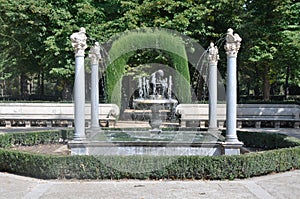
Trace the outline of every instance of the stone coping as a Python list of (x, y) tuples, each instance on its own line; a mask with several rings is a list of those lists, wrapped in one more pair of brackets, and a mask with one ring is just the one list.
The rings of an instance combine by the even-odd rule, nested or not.
[(72, 141), (68, 143), (68, 144), (70, 148), (75, 147), (126, 147), (132, 146), (149, 147), (217, 147), (223, 144), (221, 143), (223, 142), (198, 142), (194, 143), (184, 142), (175, 142), (169, 141), (171, 142), (163, 141), (111, 141), (113, 142), (105, 141), (92, 141), (85, 140), (81, 141)]

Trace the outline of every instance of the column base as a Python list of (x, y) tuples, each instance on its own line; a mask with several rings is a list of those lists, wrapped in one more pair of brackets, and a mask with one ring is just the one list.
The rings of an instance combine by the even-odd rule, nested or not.
[(220, 132), (218, 127), (208, 127), (208, 131), (211, 132)]
[(68, 147), (71, 151), (71, 155), (86, 155), (90, 154), (88, 152), (88, 147), (87, 149), (85, 142), (83, 141), (79, 141), (76, 140), (72, 141), (68, 143)]
[[(239, 141), (237, 136), (227, 135), (225, 137), (225, 142), (230, 143), (236, 143), (241, 142)], [(228, 132), (227, 129), (226, 131)]]
[(221, 143), (222, 150), (221, 151), (222, 155), (240, 155), (241, 153), (241, 151), (240, 150), (243, 145), (243, 142), (239, 142), (239, 141), (237, 142), (225, 142)]
[(82, 141), (86, 140), (86, 138), (85, 134), (82, 136), (78, 136), (74, 135), (74, 139), (72, 140), (77, 141)]

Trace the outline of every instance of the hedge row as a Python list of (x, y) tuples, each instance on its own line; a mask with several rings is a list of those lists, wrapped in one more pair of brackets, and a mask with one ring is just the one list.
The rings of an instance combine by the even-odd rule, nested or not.
[(244, 178), (266, 174), (273, 172), (279, 172), (299, 168), (300, 164), (300, 147), (280, 149), (238, 156), (189, 156), (167, 157), (141, 156), (54, 156), (34, 154), (4, 149), (0, 149), (0, 171), (9, 172), (34, 177), (48, 179), (66, 178), (87, 179), (120, 179), (124, 178), (143, 179), (225, 179)]
[(244, 145), (248, 147), (252, 147), (266, 149), (274, 149), (291, 147), (300, 146), (300, 140), (296, 138), (292, 137), (282, 134), (277, 133), (247, 132), (237, 132), (238, 139), (242, 141), (243, 141)]
[[(283, 141), (277, 143), (292, 143), (293, 147), (271, 150), (267, 151), (236, 156), (177, 156), (173, 157), (165, 156), (158, 157), (152, 156), (56, 156), (35, 154), (0, 148), (0, 171), (9, 172), (34, 177), (48, 179), (66, 178), (85, 179), (120, 179), (127, 178), (140, 179), (225, 179), (244, 178), (277, 172), (300, 168), (300, 145), (298, 141), (292, 142), (291, 140), (285, 141), (287, 137), (282, 136)], [(3, 139), (6, 135), (0, 137), (0, 142), (4, 142), (8, 143), (7, 139)], [(272, 134), (268, 134), (271, 138), (276, 135)], [(259, 136), (251, 139), (259, 140)], [(11, 141), (15, 141), (18, 136), (14, 136), (15, 140), (11, 139)], [(41, 142), (41, 139), (35, 139), (39, 142)], [(241, 135), (248, 133), (238, 133)], [(265, 133), (260, 133), (260, 137)], [(32, 133), (29, 137), (36, 134)], [(66, 136), (70, 136), (67, 132)]]
[(12, 146), (13, 145), (17, 145), (30, 146), (40, 144), (48, 144), (55, 143), (64, 142), (70, 139), (72, 139), (73, 135), (73, 131), (71, 130), (58, 130), (56, 131), (45, 131), (37, 132), (17, 133), (12, 133), (0, 135), (0, 148), (8, 148)]

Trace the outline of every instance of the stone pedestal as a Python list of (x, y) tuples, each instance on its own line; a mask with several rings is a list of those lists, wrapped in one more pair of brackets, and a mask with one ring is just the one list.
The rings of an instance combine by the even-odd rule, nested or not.
[(160, 114), (160, 110), (162, 109), (162, 105), (156, 104), (155, 104), (151, 106), (151, 117), (149, 123), (151, 127), (151, 128), (150, 132), (155, 133), (160, 133), (161, 131), (160, 127), (162, 123), (161, 115)]
[(89, 142), (83, 141), (72, 141), (68, 143), (68, 147), (69, 147), (71, 151), (71, 155), (89, 155), (89, 151), (87, 146)]
[(240, 150), (243, 145), (243, 143), (241, 142), (224, 142), (222, 143), (221, 144), (221, 151), (222, 155), (240, 155)]

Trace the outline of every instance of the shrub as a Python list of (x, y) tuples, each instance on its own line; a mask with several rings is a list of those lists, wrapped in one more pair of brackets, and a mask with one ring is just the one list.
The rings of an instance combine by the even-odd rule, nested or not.
[(44, 131), (38, 132), (18, 133), (12, 133), (1, 135), (0, 136), (0, 148), (8, 148), (14, 145), (33, 146), (31, 145), (43, 144), (56, 143), (63, 142), (69, 139), (72, 139), (73, 135), (73, 131), (71, 130), (63, 130), (59, 131)]
[(283, 134), (273, 133), (253, 132), (237, 132), (238, 138), (239, 140), (243, 141), (245, 146), (266, 149), (271, 149), (284, 148), (289, 147), (300, 146), (300, 140), (296, 138), (288, 136)]
[[(1, 135), (0, 138), (0, 171), (9, 172), (34, 177), (48, 179), (66, 178), (85, 179), (119, 179), (123, 178), (144, 179), (225, 179), (244, 178), (267, 174), (273, 172), (280, 172), (300, 168), (300, 147), (299, 140), (293, 140), (286, 136), (274, 134), (254, 133), (244, 133), (238, 132), (242, 142), (251, 144), (256, 143), (260, 147), (270, 142), (263, 141), (259, 141), (261, 136), (265, 140), (267, 135), (274, 142), (270, 148), (277, 148), (282, 145), (289, 148), (274, 149), (267, 151), (242, 155), (226, 156), (178, 156), (174, 157), (166, 156), (56, 156), (36, 154), (11, 150), (7, 148), (15, 143), (22, 144), (21, 140), (30, 145), (40, 143), (57, 142), (62, 139), (58, 137), (64, 135), (65, 139), (72, 136), (72, 132), (63, 132), (55, 131), (50, 132), (11, 134)], [(256, 135), (256, 138), (251, 137)]]

